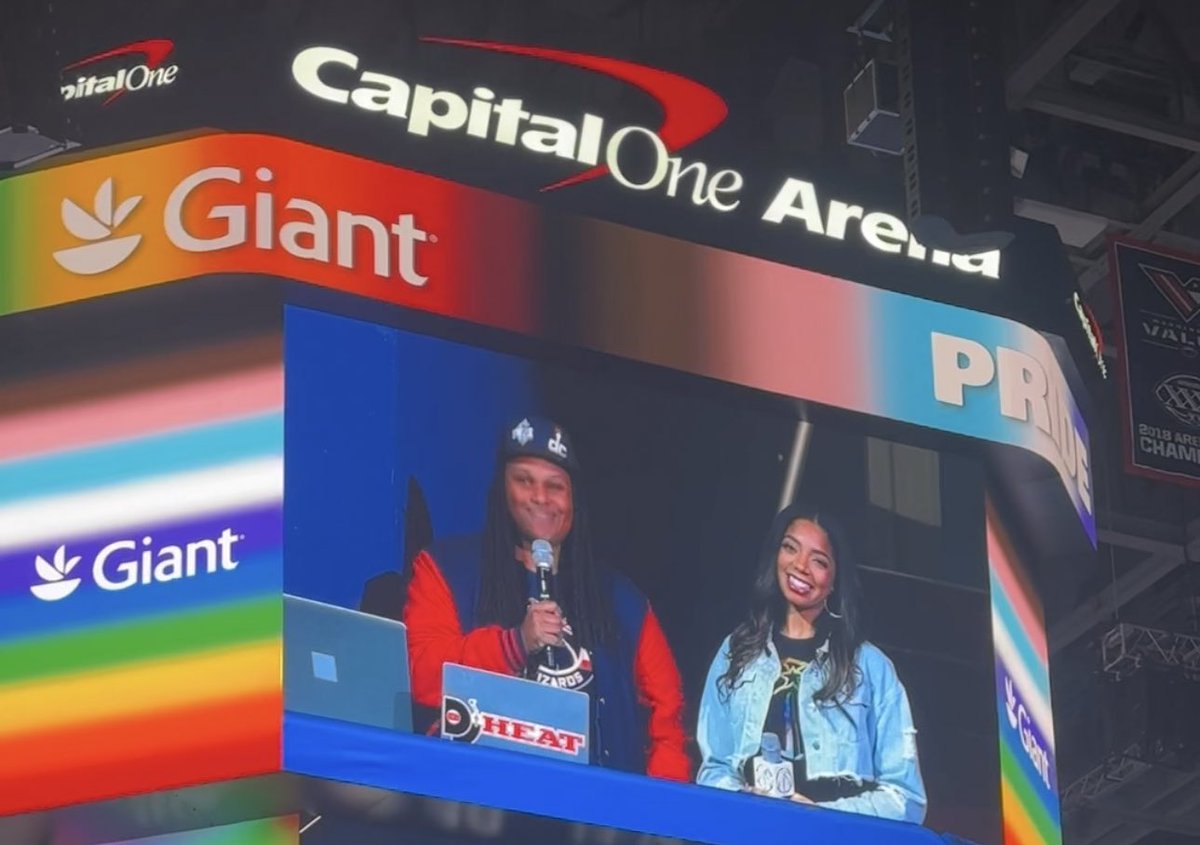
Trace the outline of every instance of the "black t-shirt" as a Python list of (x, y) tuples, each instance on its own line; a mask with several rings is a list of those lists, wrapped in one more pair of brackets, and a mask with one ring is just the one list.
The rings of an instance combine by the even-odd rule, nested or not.
[[(801, 730), (797, 709), (797, 692), (801, 674), (815, 658), (817, 650), (824, 641), (824, 637), (818, 636), (807, 639), (794, 639), (776, 631), (773, 641), (781, 662), (781, 673), (774, 687), (767, 715), (763, 727), (763, 733), (774, 733), (779, 739), (784, 760), (792, 760), (797, 790), (806, 780), (806, 768)], [(753, 757), (746, 765), (746, 776), (749, 783), (753, 781)]]
[[(528, 655), (525, 673), (526, 678), (548, 685), (566, 689), (587, 692), (594, 676), (590, 652), (577, 638), (570, 626), (570, 619), (568, 614), (565, 635), (566, 645), (540, 649)], [(537, 575), (529, 571), (527, 592), (530, 600), (536, 600), (539, 594)]]

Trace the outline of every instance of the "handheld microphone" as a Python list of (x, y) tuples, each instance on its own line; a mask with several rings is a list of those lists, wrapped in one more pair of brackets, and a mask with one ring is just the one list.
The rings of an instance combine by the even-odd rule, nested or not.
[(553, 563), (553, 550), (551, 545), (548, 541), (539, 539), (532, 542), (531, 547), (531, 556), (537, 572), (538, 582), (539, 599), (543, 601), (551, 600), (551, 589), (550, 582)]
[[(551, 544), (545, 540), (539, 539), (533, 541), (531, 545), (531, 555), (537, 573), (539, 601), (552, 601), (551, 576), (554, 556)], [(556, 664), (553, 646), (546, 646), (546, 662), (549, 669), (556, 669)]]
[(754, 760), (753, 771), (754, 786), (765, 794), (771, 797), (788, 798), (794, 794), (794, 776), (792, 763), (783, 759), (779, 738), (775, 733), (766, 732), (762, 734), (760, 753)]

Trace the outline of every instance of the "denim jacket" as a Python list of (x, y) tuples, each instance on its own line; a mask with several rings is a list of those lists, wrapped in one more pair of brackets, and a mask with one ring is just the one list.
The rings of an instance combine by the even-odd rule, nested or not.
[[(801, 674), (796, 695), (808, 778), (842, 778), (875, 786), (859, 795), (821, 804), (830, 808), (919, 823), (925, 818), (926, 797), (917, 755), (916, 736), (907, 695), (890, 660), (876, 646), (865, 642), (857, 652), (858, 683), (849, 699), (838, 704), (815, 702), (814, 695), (824, 682), (828, 643), (819, 647), (816, 660)], [(700, 706), (697, 739), (702, 757), (696, 783), (737, 791), (745, 785), (742, 774), (744, 763), (758, 752), (774, 686), (782, 668), (773, 642), (745, 668), (739, 682), (729, 691), (717, 681), (729, 668), (729, 638), (725, 639), (710, 668)]]

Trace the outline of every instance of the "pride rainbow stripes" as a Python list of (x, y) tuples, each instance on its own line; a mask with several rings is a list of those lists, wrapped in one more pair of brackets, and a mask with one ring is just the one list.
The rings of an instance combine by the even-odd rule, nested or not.
[(105, 845), (294, 845), (299, 841), (298, 818), (293, 816), (270, 819), (256, 820), (221, 826), (110, 843)]
[[(0, 417), (0, 750), (0, 815), (278, 770), (280, 764), (283, 396), (280, 339), (273, 336), (233, 349), (197, 351), (67, 375), (5, 390), (13, 410)], [(90, 567), (99, 550), (115, 541), (151, 539), (153, 548), (218, 537), (226, 528), (237, 535), (234, 569), (161, 583), (139, 583), (117, 592), (99, 589)], [(54, 602), (36, 598), (30, 588), (42, 581), (34, 564), (37, 555), (51, 561), (58, 547), (80, 562), (68, 575), (81, 581), (70, 594)], [(111, 556), (131, 560), (138, 551)]]
[[(552, 215), (533, 205), (429, 176), (280, 138), (253, 134), (213, 134), (97, 156), (0, 180), (0, 216), (17, 222), (0, 233), (0, 316), (212, 274), (268, 274), (379, 301), (837, 407), (1017, 447), (1054, 466), (1088, 537), (1096, 543), (1086, 427), (1054, 351), (1040, 333), (1010, 320), (862, 285), (794, 267), (598, 221)], [(119, 200), (142, 197), (119, 233), (142, 238), (129, 258), (106, 270), (81, 277), (55, 261), (54, 254), (81, 246), (61, 221), (64, 199), (87, 205), (102, 185), (111, 185)], [(337, 260), (335, 209), (384, 221), (409, 212), (430, 236), (419, 256), (419, 270), (429, 281), (418, 287), (374, 271), (374, 264), (352, 247)], [(949, 403), (935, 396), (931, 339), (951, 335), (998, 359), (1002, 348), (1031, 368), (1028, 374), (995, 364), (995, 377), (971, 389), (969, 402)], [(292, 214), (289, 197), (320, 210), (321, 248), (285, 250), (272, 228)], [(1006, 408), (1017, 389), (1005, 373), (1026, 385), (1041, 379), (1058, 398), (1043, 413)], [(274, 223), (258, 221), (259, 184), (252, 175), (264, 168), (274, 174), (266, 197), (275, 209)], [(208, 214), (214, 208), (237, 208), (257, 221), (235, 232)], [(207, 180), (167, 222), (170, 194), (205, 173)], [(200, 251), (181, 248), (169, 233), (179, 228), (214, 240)], [(213, 177), (218, 165), (228, 178)]]
[(987, 542), (998, 699), (998, 718), (1005, 845), (1060, 845), (1062, 839), (1057, 780), (1054, 762), (1054, 734), (1048, 665), (1048, 651), (1041, 606), (994, 507), (989, 503), (987, 514)]

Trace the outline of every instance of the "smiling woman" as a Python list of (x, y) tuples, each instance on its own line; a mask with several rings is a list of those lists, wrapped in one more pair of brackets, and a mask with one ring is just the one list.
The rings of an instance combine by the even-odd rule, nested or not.
[[(730, 790), (747, 790), (848, 811), (917, 822), (924, 820), (926, 800), (917, 754), (914, 728), (907, 694), (887, 656), (861, 636), (858, 625), (859, 603), (855, 559), (835, 520), (822, 510), (792, 504), (776, 516), (760, 559), (749, 617), (723, 642), (709, 670), (700, 708), (697, 738), (703, 758), (696, 782)], [(790, 763), (792, 777), (763, 784), (763, 775)], [(795, 789), (776, 789), (779, 782), (794, 783)]]

